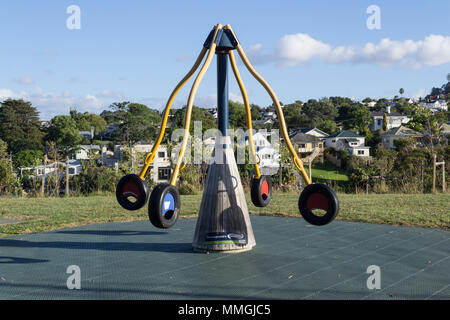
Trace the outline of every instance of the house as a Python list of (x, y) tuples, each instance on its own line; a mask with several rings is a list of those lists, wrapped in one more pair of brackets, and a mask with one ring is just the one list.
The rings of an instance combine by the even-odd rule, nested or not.
[(377, 112), (372, 112), (370, 116), (372, 117), (373, 121), (371, 125), (371, 129), (374, 131), (383, 129), (383, 124), (384, 114), (386, 113), (387, 119), (387, 128), (388, 130), (394, 128), (399, 127), (403, 124), (404, 124), (408, 123), (411, 119), (406, 115), (396, 112), (391, 112), (390, 110), (390, 106), (386, 106), (386, 112)]
[(423, 101), (419, 103), (420, 106), (430, 109), (433, 113), (444, 110), (446, 111), (448, 110), (448, 106), (446, 101), (441, 99), (432, 101), (429, 102)]
[(290, 138), (292, 143), (294, 144), (300, 157), (303, 161), (307, 161), (310, 156), (314, 154), (319, 154), (323, 153), (324, 147), (324, 142), (317, 137), (300, 132), (298, 132)]
[[(171, 161), (169, 153), (166, 145), (161, 144), (158, 148), (157, 152), (152, 163), (149, 168), (150, 168), (151, 175), (150, 180), (157, 183), (166, 182), (170, 181), (171, 175)], [(135, 159), (138, 158), (143, 162), (139, 165), (143, 165), (144, 157), (137, 157), (137, 154), (147, 154), (152, 151), (153, 143), (143, 142), (135, 144), (132, 148), (132, 155)]]
[(120, 129), (120, 125), (116, 124), (113, 124), (108, 126), (105, 131), (102, 132), (98, 135), (102, 138), (111, 138), (115, 133), (117, 131)]
[[(259, 165), (261, 174), (266, 175), (271, 175), (275, 174), (278, 170), (279, 166), (279, 161), (281, 156), (278, 149), (274, 148), (267, 138), (268, 133), (264, 132), (257, 132), (253, 135), (253, 139), (257, 161), (259, 161)], [(245, 139), (247, 146), (248, 144), (248, 136), (246, 136)]]
[(418, 140), (422, 138), (424, 134), (422, 134), (404, 126), (400, 126), (400, 127), (390, 129), (389, 131), (384, 134), (381, 135), (382, 141), (382, 143), (385, 148), (389, 148), (391, 149), (395, 148), (395, 144), (394, 141), (398, 139), (413, 138)]
[(295, 134), (300, 133), (319, 138), (320, 140), (324, 140), (325, 138), (329, 136), (329, 134), (315, 127), (313, 128), (301, 128), (297, 129), (292, 132), (291, 136), (295, 136)]
[[(40, 165), (33, 167), (23, 167), (19, 168), (21, 177), (24, 172), (29, 172), (31, 177), (42, 177), (44, 174), (46, 178), (50, 175), (54, 173), (56, 169), (55, 162), (48, 162), (46, 166)], [(68, 165), (69, 176), (72, 176), (80, 174), (82, 170), (82, 166), (80, 161), (73, 159), (69, 161), (69, 167)], [(63, 169), (60, 169), (59, 174), (60, 180), (65, 173), (65, 169), (66, 165), (65, 161), (58, 161), (58, 166)]]
[(82, 139), (93, 140), (94, 136), (94, 126), (93, 128), (92, 126), (90, 131), (79, 131), (79, 135), (80, 135), (84, 138)]
[(325, 147), (331, 147), (335, 149), (335, 150), (339, 150), (343, 149), (347, 151), (349, 155), (353, 155), (363, 157), (370, 157), (370, 147), (365, 146), (365, 137), (359, 135), (355, 133), (343, 130), (333, 135), (329, 136), (325, 139)]
[(80, 148), (76, 151), (75, 155), (75, 159), (78, 160), (88, 160), (90, 155), (94, 154), (99, 155), (101, 149), (99, 145), (80, 145)]

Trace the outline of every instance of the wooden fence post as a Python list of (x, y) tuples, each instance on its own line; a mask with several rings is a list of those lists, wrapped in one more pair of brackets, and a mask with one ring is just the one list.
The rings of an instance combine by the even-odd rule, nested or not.
[(45, 193), (45, 189), (46, 175), (46, 167), (48, 158), (46, 153), (44, 156), (44, 164), (43, 169), (42, 180), (40, 192), (41, 197), (44, 197)]
[(70, 157), (66, 156), (66, 162), (65, 175), (66, 177), (65, 192), (66, 190), (65, 195), (67, 198), (69, 195), (69, 158)]
[(437, 158), (436, 154), (433, 154), (433, 176), (432, 189), (432, 193), (435, 193), (436, 189), (435, 191), (436, 183), (436, 156)]

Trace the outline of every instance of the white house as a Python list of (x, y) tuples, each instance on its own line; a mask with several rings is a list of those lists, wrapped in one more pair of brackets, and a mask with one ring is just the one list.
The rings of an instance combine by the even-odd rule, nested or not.
[(101, 149), (99, 145), (80, 145), (80, 148), (76, 151), (75, 155), (75, 159), (78, 160), (88, 160), (90, 155), (92, 154), (99, 155)]
[(407, 123), (411, 120), (407, 115), (401, 114), (397, 112), (391, 112), (390, 110), (390, 106), (386, 106), (386, 112), (374, 112), (371, 113), (371, 117), (373, 118), (373, 122), (371, 126), (372, 131), (373, 130), (379, 130), (383, 129), (383, 122), (384, 114), (386, 113), (387, 117), (387, 128), (388, 130), (394, 128), (399, 127), (403, 124)]
[[(151, 180), (157, 183), (170, 181), (171, 175), (171, 165), (170, 156), (168, 152), (167, 146), (161, 144), (158, 148), (154, 159), (152, 163), (149, 168), (151, 169)], [(138, 143), (133, 146), (132, 151), (133, 157), (137, 157), (138, 153), (145, 154), (150, 153), (153, 147), (153, 143)], [(145, 159), (143, 157), (142, 161)]]
[(422, 106), (422, 107), (430, 109), (433, 112), (444, 111), (442, 110), (446, 111), (448, 110), (448, 106), (446, 101), (444, 100), (435, 100), (437, 101), (429, 102), (421, 102), (418, 104)]
[[(261, 172), (264, 175), (271, 175), (275, 174), (278, 170), (279, 166), (279, 162), (281, 157), (278, 150), (274, 148), (267, 138), (268, 133), (256, 132), (253, 136), (255, 151)], [(248, 135), (245, 138), (247, 146), (248, 144)]]
[(352, 155), (364, 157), (370, 157), (370, 147), (364, 145), (365, 143), (365, 137), (359, 135), (355, 133), (344, 130), (336, 134), (329, 136), (325, 139), (325, 147), (331, 147), (335, 149), (335, 150), (339, 150), (343, 149), (348, 151), (349, 155)]

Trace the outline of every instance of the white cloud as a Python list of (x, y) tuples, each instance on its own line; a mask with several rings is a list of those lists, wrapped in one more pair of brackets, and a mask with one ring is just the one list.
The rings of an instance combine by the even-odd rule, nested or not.
[(300, 33), (299, 34), (287, 35), (283, 36), (279, 41), (277, 47), (277, 57), (280, 63), (285, 66), (292, 66), (305, 63), (316, 57), (325, 59), (331, 50), (331, 46), (315, 39), (306, 34)]
[(0, 100), (5, 100), (9, 98), (16, 99), (23, 99), (32, 103), (32, 105), (36, 107), (40, 113), (40, 118), (48, 120), (57, 115), (69, 113), (69, 108), (75, 108), (81, 112), (87, 111), (92, 112), (99, 112), (109, 104), (95, 95), (91, 94), (80, 96), (73, 95), (69, 90), (64, 90), (61, 94), (57, 94), (45, 92), (40, 88), (36, 87), (33, 93), (21, 92), (17, 93), (10, 89), (6, 88), (0, 88)]
[[(272, 60), (283, 66), (294, 66), (306, 63), (314, 59), (318, 59), (330, 63), (340, 63), (344, 62), (376, 64), (384, 66), (399, 65), (411, 68), (422, 68), (428, 66), (434, 66), (450, 62), (450, 36), (436, 35), (429, 35), (423, 40), (414, 41), (410, 40), (397, 41), (386, 38), (382, 39), (377, 43), (370, 42), (357, 46), (349, 45), (351, 46), (342, 45), (334, 47), (319, 40), (313, 38), (307, 34), (300, 33), (283, 36), (278, 42), (276, 50)], [(258, 47), (259, 52), (262, 47)]]

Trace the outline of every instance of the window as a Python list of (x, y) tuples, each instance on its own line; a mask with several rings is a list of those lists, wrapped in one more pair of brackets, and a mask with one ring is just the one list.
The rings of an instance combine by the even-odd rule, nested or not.
[(364, 150), (358, 150), (358, 155), (364, 155)]
[(305, 144), (300, 144), (299, 147), (301, 148), (305, 148)]
[(381, 121), (383, 120), (379, 119), (377, 121), (377, 125), (380, 126), (381, 126)]
[(163, 150), (162, 152), (158, 152), (158, 157), (160, 158), (164, 158), (165, 157), (165, 153)]
[(335, 143), (337, 141), (334, 139), (333, 138), (332, 143)]
[(158, 180), (169, 180), (170, 172), (170, 168), (159, 168), (158, 173)]

